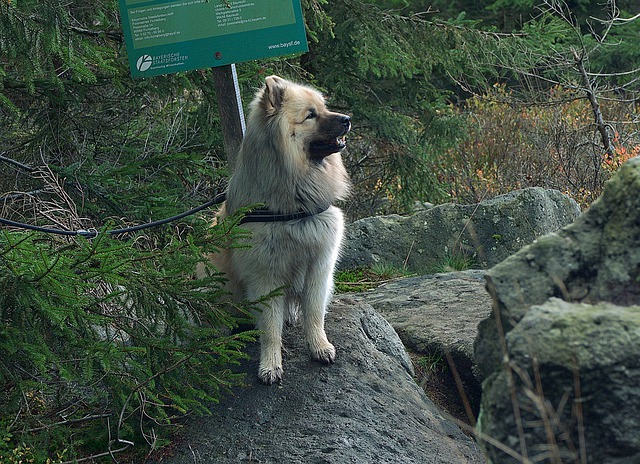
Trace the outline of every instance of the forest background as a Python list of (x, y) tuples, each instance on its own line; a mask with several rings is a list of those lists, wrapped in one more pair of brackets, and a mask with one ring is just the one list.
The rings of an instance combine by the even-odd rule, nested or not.
[[(410, 212), (415, 201), (472, 203), (529, 185), (556, 188), (573, 197), (585, 209), (598, 196), (606, 179), (626, 160), (640, 153), (640, 122), (637, 109), (640, 88), (640, 6), (636, 0), (575, 0), (570, 2), (525, 0), (302, 0), (311, 50), (300, 56), (237, 64), (243, 99), (247, 103), (268, 74), (276, 74), (316, 86), (327, 94), (331, 108), (354, 116), (346, 160), (355, 191), (344, 207), (351, 220), (377, 214)], [(172, 433), (186, 414), (206, 414), (221, 394), (243, 382), (229, 368), (244, 356), (242, 347), (257, 334), (242, 329), (245, 319), (230, 315), (220, 304), (222, 277), (212, 268), (204, 280), (190, 278), (203, 253), (243, 239), (235, 218), (218, 227), (209, 228), (210, 210), (167, 226), (113, 238), (101, 232), (97, 238), (65, 237), (2, 228), (0, 239), (0, 462), (144, 461), (144, 457), (170, 443)], [(121, 227), (168, 217), (203, 203), (225, 189), (228, 174), (211, 69), (138, 80), (130, 79), (116, 1), (0, 0), (0, 217), (68, 230)], [(239, 305), (240, 313), (259, 308), (269, 297)]]

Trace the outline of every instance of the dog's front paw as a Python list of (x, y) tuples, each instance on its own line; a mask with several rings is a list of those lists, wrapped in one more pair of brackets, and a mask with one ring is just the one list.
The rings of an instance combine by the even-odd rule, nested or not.
[(327, 342), (320, 345), (314, 345), (310, 346), (311, 354), (312, 358), (315, 360), (325, 364), (330, 364), (335, 362), (336, 356), (336, 349), (331, 343)]
[(258, 373), (259, 379), (266, 385), (271, 385), (275, 383), (281, 383), (283, 376), (283, 370), (281, 366), (272, 366), (268, 367), (264, 366), (260, 366)]

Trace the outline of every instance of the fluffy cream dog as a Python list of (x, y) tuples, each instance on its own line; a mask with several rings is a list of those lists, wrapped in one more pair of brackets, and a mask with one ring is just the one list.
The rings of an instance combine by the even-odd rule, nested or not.
[(236, 299), (256, 300), (281, 287), (283, 294), (270, 300), (258, 317), (261, 346), (259, 377), (266, 385), (282, 380), (282, 330), (285, 319), (301, 310), (305, 336), (312, 358), (323, 363), (333, 363), (337, 352), (327, 338), (324, 326), (325, 312), (333, 291), (333, 273), (343, 235), (344, 221), (342, 211), (333, 204), (345, 198), (350, 184), (340, 154), (345, 147), (345, 137), (351, 125), (349, 116), (329, 111), (321, 94), (312, 88), (293, 83), (276, 76), (269, 76), (251, 104), (246, 133), (236, 160), (235, 170), (230, 180), (226, 200), (219, 214), (220, 219), (236, 212), (239, 208), (260, 203), (265, 205), (271, 215), (280, 215), (277, 222), (262, 222), (262, 218), (242, 225), (252, 232), (249, 248), (229, 249), (214, 257), (215, 264), (226, 274)]

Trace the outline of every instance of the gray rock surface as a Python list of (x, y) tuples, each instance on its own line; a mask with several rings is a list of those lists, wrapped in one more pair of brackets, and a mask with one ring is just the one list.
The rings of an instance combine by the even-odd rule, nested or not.
[[(541, 305), (532, 307), (506, 338), (512, 370), (502, 369), (486, 382), (482, 400), (482, 410), (478, 426), (482, 433), (497, 439), (537, 463), (544, 456), (566, 463), (580, 462), (616, 464), (640, 463), (640, 306), (622, 307), (605, 302), (595, 305), (568, 303), (559, 299), (552, 299)], [(494, 463), (519, 463), (523, 462), (490, 446), (486, 450)], [(517, 415), (515, 415), (511, 384), (514, 377), (517, 387)], [(519, 424), (522, 426), (523, 440), (518, 437)]]
[(388, 320), (400, 337), (404, 345), (410, 350), (418, 354), (433, 355), (449, 354), (456, 370), (465, 382), (470, 384), (471, 388), (479, 388), (480, 378), (475, 366), (473, 348), (478, 323), (489, 316), (491, 311), (491, 300), (485, 289), (484, 271), (477, 270), (447, 273), (402, 279), (388, 283), (368, 292), (357, 295), (354, 297), (371, 305)]
[[(480, 432), (535, 462), (543, 456), (550, 462), (640, 463), (640, 194), (640, 157), (626, 162), (607, 184), (601, 197), (571, 225), (539, 239), (487, 272), (487, 288), (492, 297), (494, 309), (490, 317), (481, 322), (475, 345), (475, 359), (485, 378), (479, 426)], [(493, 463), (514, 463), (523, 461), (523, 457), (513, 457), (486, 441), (484, 446)]]
[(339, 265), (339, 269), (352, 269), (363, 266), (371, 266), (377, 263), (414, 270), (424, 274), (444, 270), (443, 265), (448, 259), (463, 256), (473, 260), (475, 267), (488, 268), (500, 262), (536, 238), (567, 225), (579, 215), (580, 209), (574, 201), (558, 191), (539, 188), (526, 188), (474, 205), (444, 204), (420, 211), (409, 217), (394, 215), (361, 219), (347, 226), (345, 246)]
[[(640, 158), (634, 158), (623, 165), (614, 177), (606, 184), (602, 196), (582, 215), (573, 223), (556, 232), (542, 237), (491, 269), (487, 273), (487, 289), (492, 296), (501, 316), (502, 325), (499, 331), (507, 332), (513, 328), (532, 306), (541, 304), (551, 297), (557, 297), (569, 301), (591, 303), (606, 301), (625, 306), (640, 303)], [(501, 366), (502, 351), (496, 318), (492, 316), (481, 322), (475, 350), (477, 363), (485, 378)]]
[(432, 462), (457, 464), (486, 462), (475, 442), (445, 417), (412, 379), (410, 362), (399, 339), (389, 324), (368, 305), (341, 299), (332, 305), (327, 320), (327, 334), (338, 350), (337, 362), (329, 366), (322, 366), (311, 361), (298, 327), (289, 328), (285, 334), (284, 382), (278, 386), (266, 387), (254, 379), (258, 355), (256, 346), (250, 350), (251, 360), (240, 367), (247, 374), (247, 387), (240, 389), (217, 405), (212, 416), (191, 421), (185, 429), (185, 441), (174, 457), (162, 459), (163, 464), (226, 463), (256, 462), (265, 463), (337, 463), (386, 463), (419, 464)]

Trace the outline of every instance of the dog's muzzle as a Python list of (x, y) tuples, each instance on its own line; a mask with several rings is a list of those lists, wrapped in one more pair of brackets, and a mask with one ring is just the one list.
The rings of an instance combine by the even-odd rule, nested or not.
[(322, 138), (312, 141), (309, 146), (309, 150), (310, 154), (313, 159), (322, 159), (332, 154), (341, 152), (346, 146), (346, 134), (351, 130), (351, 118), (346, 115), (337, 115), (323, 121), (321, 131)]

